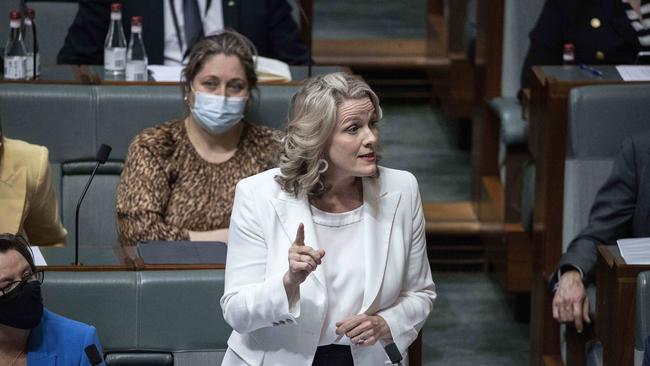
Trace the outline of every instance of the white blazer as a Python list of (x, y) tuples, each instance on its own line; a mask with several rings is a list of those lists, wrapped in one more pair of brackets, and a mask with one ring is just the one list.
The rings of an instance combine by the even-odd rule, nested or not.
[[(273, 177), (281, 174), (279, 169), (273, 169), (242, 180), (237, 184), (229, 234), (224, 294), (220, 301), (225, 321), (233, 328), (222, 365), (311, 365), (319, 340), (326, 313), (327, 295), (323, 270), (319, 267), (301, 284), (295, 300), (290, 305), (281, 279), (288, 268), (288, 251), (293, 242), (299, 224), (304, 223), (305, 245), (319, 249), (308, 198), (302, 197), (296, 198), (282, 190)], [(406, 360), (407, 348), (416, 338), (432, 309), (436, 294), (427, 257), (425, 235), (425, 224), (417, 182), (414, 176), (407, 172), (379, 167), (379, 178), (363, 178), (364, 211), (363, 228), (366, 274), (362, 313), (382, 316), (389, 325), (394, 342)], [(351, 346), (355, 365), (373, 366), (390, 363), (380, 343), (370, 346)]]

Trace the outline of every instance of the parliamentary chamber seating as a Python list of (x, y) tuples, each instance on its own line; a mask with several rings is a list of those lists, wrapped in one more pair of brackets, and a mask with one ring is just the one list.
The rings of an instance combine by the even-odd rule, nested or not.
[[(111, 145), (113, 149), (108, 162), (100, 167), (81, 207), (79, 238), (81, 262), (98, 252), (93, 249), (107, 249), (112, 252), (118, 246), (115, 225), (115, 191), (130, 142), (139, 131), (161, 122), (181, 117), (186, 113), (180, 85), (117, 86), (97, 85), (61, 85), (6, 83), (0, 85), (0, 115), (5, 135), (48, 147), (55, 188), (64, 224), (69, 232), (66, 248), (43, 248), (44, 257), (57, 264), (68, 264), (74, 250), (74, 221), (77, 201), (95, 165), (95, 155), (101, 143)], [(47, 270), (43, 291), (45, 305), (52, 311), (96, 326), (110, 365), (218, 365), (227, 347), (226, 342), (231, 330), (222, 317), (219, 300), (223, 292), (224, 271), (217, 269), (191, 270), (70, 270)], [(299, 87), (295, 85), (260, 86), (247, 113), (247, 120), (281, 129), (285, 123), (290, 99)]]
[[(103, 86), (24, 84), (0, 84), (0, 116), (6, 136), (27, 141), (48, 147), (56, 192), (61, 208), (63, 222), (69, 233), (68, 242), (73, 244), (75, 210), (78, 198), (95, 164), (95, 156), (100, 144), (108, 144), (113, 148), (108, 162), (100, 167), (81, 208), (79, 243), (83, 246), (112, 247), (118, 242), (115, 227), (115, 191), (130, 142), (137, 133), (158, 123), (182, 117), (186, 113), (180, 86)], [(260, 86), (247, 113), (247, 120), (282, 130), (285, 123), (290, 99), (299, 87), (292, 85), (276, 85), (272, 86)]]
[[(646, 119), (650, 112), (650, 86), (641, 84), (631, 85), (617, 84), (579, 87), (571, 90), (569, 100), (565, 162), (562, 237), (563, 253), (567, 248), (570, 242), (588, 223), (589, 212), (597, 192), (610, 174), (614, 159), (617, 155), (624, 140), (650, 129)], [(567, 350), (583, 349), (586, 353), (583, 358), (590, 366), (602, 365), (602, 347), (599, 343), (597, 333), (594, 337), (589, 331), (578, 335), (572, 326), (567, 326), (566, 338)], [(592, 285), (587, 288), (587, 294), (590, 299), (590, 316), (593, 321), (598, 322), (596, 315), (596, 287)], [(629, 343), (634, 344), (635, 340), (630, 338)], [(569, 359), (575, 358), (567, 354)], [(544, 310), (551, 312), (550, 308)]]

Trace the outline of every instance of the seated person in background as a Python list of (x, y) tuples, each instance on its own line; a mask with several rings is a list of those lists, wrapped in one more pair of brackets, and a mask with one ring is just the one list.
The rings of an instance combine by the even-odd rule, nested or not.
[(583, 331), (583, 322), (589, 322), (589, 302), (585, 290), (585, 284), (594, 283), (597, 257), (597, 246), (602, 244), (615, 245), (617, 239), (650, 236), (650, 226), (647, 221), (650, 214), (650, 173), (650, 132), (629, 139), (624, 142), (620, 153), (614, 162), (612, 173), (597, 193), (589, 215), (589, 224), (570, 244), (566, 252), (561, 257), (555, 277), (551, 282), (552, 288), (557, 288), (552, 305), (554, 318), (560, 322), (573, 322), (579, 332)]
[(68, 365), (90, 365), (84, 349), (94, 343), (101, 355), (102, 349), (94, 327), (64, 317), (44, 309), (41, 294), (41, 286), (45, 272), (36, 268), (29, 244), (22, 237), (9, 234), (0, 234), (0, 365), (16, 366), (21, 365), (35, 366)]
[[(243, 1), (221, 0), (122, 0), (123, 8), (122, 20), (125, 27), (126, 40), (129, 40), (131, 15), (143, 16), (144, 42), (150, 64), (180, 65), (187, 61), (187, 55), (199, 38), (226, 29), (233, 29), (244, 35), (252, 41), (261, 56), (278, 59), (291, 64), (307, 64), (309, 58), (307, 48), (301, 38), (297, 25), (291, 15), (291, 8), (286, 0), (251, 0)], [(111, 0), (90, 0), (79, 2), (79, 10), (56, 60), (60, 64), (103, 64), (105, 38), (109, 29)]]
[(382, 115), (377, 96), (364, 81), (344, 73), (335, 73), (311, 78), (292, 99), (289, 121), (281, 155), (280, 167), (242, 180), (237, 186), (231, 223), (224, 292), (221, 302), (224, 318), (233, 328), (223, 365), (375, 366), (387, 364), (388, 358), (383, 346), (393, 342), (401, 354), (405, 354), (432, 310), (436, 294), (426, 253), (425, 224), (417, 181), (409, 172), (378, 167), (379, 133), (377, 124)]
[(23, 235), (36, 245), (48, 246), (65, 244), (67, 232), (61, 223), (58, 205), (56, 200), (48, 158), (48, 149), (42, 146), (33, 145), (26, 142), (7, 138), (3, 136), (2, 125), (0, 120), (0, 232), (6, 232)]
[(644, 7), (642, 12), (641, 0), (547, 0), (535, 26), (530, 33), (530, 47), (522, 70), (521, 83), (523, 88), (530, 87), (531, 67), (535, 65), (562, 65), (564, 44), (573, 44), (575, 64), (636, 64), (638, 52), (650, 50), (650, 24), (646, 19), (650, 17), (650, 8)]
[(247, 39), (235, 32), (227, 31), (218, 35), (207, 37), (196, 44), (191, 53), (189, 62), (184, 71), (183, 91), (190, 113), (183, 118), (146, 129), (134, 138), (129, 147), (124, 169), (117, 190), (117, 227), (121, 245), (135, 245), (138, 241), (160, 240), (226, 241), (236, 183), (241, 179), (275, 166), (279, 152), (280, 132), (264, 126), (251, 124), (243, 120), (246, 106), (257, 83), (253, 60), (254, 48)]

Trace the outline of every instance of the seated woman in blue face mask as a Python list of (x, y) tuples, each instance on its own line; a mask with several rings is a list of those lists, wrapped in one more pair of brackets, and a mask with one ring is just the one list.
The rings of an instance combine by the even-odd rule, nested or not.
[(11, 234), (0, 234), (0, 365), (14, 366), (85, 365), (91, 364), (85, 351), (86, 347), (94, 344), (100, 356), (102, 349), (94, 327), (61, 316), (44, 309), (41, 294), (41, 286), (44, 272), (37, 270), (29, 245), (22, 237)]
[(136, 136), (130, 145), (125, 165), (117, 191), (117, 226), (121, 245), (134, 245), (141, 241), (160, 240), (227, 241), (229, 224), (236, 183), (243, 178), (274, 167), (279, 154), (279, 132), (270, 128), (243, 121), (246, 105), (257, 82), (253, 57), (255, 50), (250, 41), (238, 33), (228, 31), (203, 39), (194, 46), (184, 73), (183, 89), (189, 112), (186, 117), (146, 129)]

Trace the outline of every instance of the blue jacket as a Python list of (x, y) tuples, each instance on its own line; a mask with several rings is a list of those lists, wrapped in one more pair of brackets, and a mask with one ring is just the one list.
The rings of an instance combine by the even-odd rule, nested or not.
[(103, 355), (103, 351), (94, 327), (77, 321), (72, 320), (56, 314), (44, 309), (43, 315), (40, 324), (30, 332), (27, 350), (27, 366), (72, 366), (91, 365), (84, 351), (86, 346), (93, 344), (97, 346), (99, 352)]

